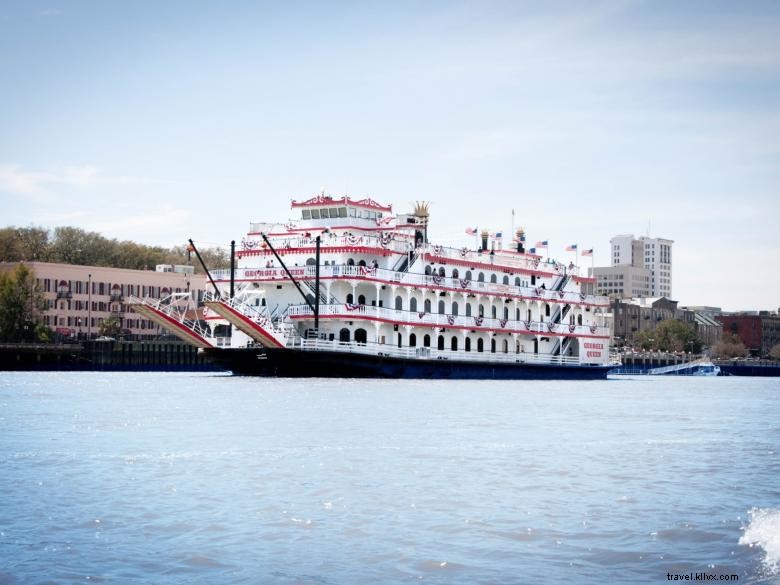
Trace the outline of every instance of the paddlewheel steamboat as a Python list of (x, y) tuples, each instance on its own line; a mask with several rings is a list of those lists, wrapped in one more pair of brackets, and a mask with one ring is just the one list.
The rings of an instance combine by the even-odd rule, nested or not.
[(490, 379), (559, 378), (604, 378), (609, 368), (608, 299), (585, 294), (581, 287), (588, 281), (571, 262), (568, 266), (526, 249), (523, 229), (515, 231), (512, 246), (502, 247), (503, 239), (473, 230), (475, 246), (451, 247), (428, 242), (429, 206), (420, 202), (408, 213), (393, 214), (392, 207), (367, 199), (319, 195), (304, 201), (291, 201), (295, 219), (286, 223), (253, 223), (235, 251), (231, 269), (210, 271), (212, 289), (199, 308), (187, 293), (160, 299), (132, 299), (133, 308), (203, 351), (235, 374), (285, 376)]

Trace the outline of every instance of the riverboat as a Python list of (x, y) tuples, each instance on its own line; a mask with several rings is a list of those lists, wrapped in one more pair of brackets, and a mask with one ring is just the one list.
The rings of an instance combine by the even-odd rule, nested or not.
[(573, 263), (566, 265), (526, 249), (524, 229), (515, 231), (512, 244), (504, 247), (501, 235), (471, 230), (476, 245), (451, 247), (429, 242), (429, 204), (421, 202), (407, 213), (393, 213), (392, 207), (368, 198), (332, 197), (323, 193), (303, 201), (292, 201), (293, 221), (252, 224), (236, 249), (231, 269), (210, 271), (213, 288), (198, 307), (190, 294), (180, 293), (161, 299), (132, 299), (132, 308), (199, 348), (214, 361), (237, 374), (287, 376), (485, 379), (605, 378), (609, 367), (609, 299), (585, 293), (582, 286), (590, 282)]

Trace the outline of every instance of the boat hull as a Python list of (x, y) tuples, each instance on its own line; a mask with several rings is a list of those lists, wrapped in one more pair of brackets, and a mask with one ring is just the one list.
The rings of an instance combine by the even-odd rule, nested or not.
[(605, 379), (612, 365), (570, 365), (515, 363), (498, 363), (429, 359), (406, 359), (379, 355), (326, 351), (303, 351), (291, 349), (271, 349), (263, 348), (231, 349), (209, 348), (201, 351), (212, 361), (237, 375), (298, 377), (421, 379), (574, 379), (578, 380)]

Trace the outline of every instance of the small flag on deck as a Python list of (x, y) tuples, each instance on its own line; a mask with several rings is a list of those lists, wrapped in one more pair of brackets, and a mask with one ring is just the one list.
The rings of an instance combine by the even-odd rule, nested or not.
[(495, 232), (491, 234), (491, 237), (496, 238), (502, 238), (502, 232)]
[(582, 256), (593, 256), (593, 249), (589, 249), (587, 250), (583, 250), (581, 253)]
[(576, 252), (577, 250), (577, 244), (573, 244), (566, 247), (566, 251), (571, 252)]
[(548, 246), (548, 241), (546, 240), (542, 241), (537, 241), (536, 243), (536, 247), (539, 248), (547, 248)]
[(534, 247), (535, 248), (530, 248), (528, 251), (529, 254), (536, 254), (536, 248)]

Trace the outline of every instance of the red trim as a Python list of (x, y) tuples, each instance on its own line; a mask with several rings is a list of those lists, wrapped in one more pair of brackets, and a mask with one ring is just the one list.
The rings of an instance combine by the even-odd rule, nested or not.
[[(215, 303), (211, 303), (211, 306), (207, 305), (211, 309), (219, 313), (218, 309), (214, 308), (215, 305), (225, 309), (255, 332), (260, 334), (260, 336), (264, 338), (273, 345), (277, 347), (285, 347), (278, 342), (275, 338), (271, 336), (261, 327), (228, 305), (222, 302), (217, 302)], [(229, 321), (228, 317), (223, 317)], [(251, 335), (248, 331), (243, 331), (247, 333)]]
[(346, 196), (336, 200), (332, 196), (318, 195), (307, 200), (299, 202), (292, 199), (291, 208), (310, 207), (318, 207), (330, 205), (348, 205), (386, 212), (392, 211), (392, 205), (388, 206), (384, 206), (375, 201), (370, 198), (366, 198), (359, 200), (353, 200)]
[[(405, 256), (406, 252), (399, 252), (379, 247), (355, 246), (343, 246), (333, 247), (321, 246), (321, 253), (362, 253), (376, 255), (387, 256), (393, 254)], [(287, 254), (308, 253), (312, 253), (316, 251), (316, 246), (311, 247), (289, 248), (276, 248), (277, 252), (281, 257)], [(270, 249), (242, 250), (235, 253), (240, 256), (251, 255), (273, 256)]]
[[(287, 232), (265, 233), (269, 237), (282, 237), (291, 235), (296, 232), (321, 232), (327, 229), (331, 231), (338, 230), (365, 231), (395, 231), (401, 229), (412, 229), (418, 226), (414, 224), (400, 224), (392, 227), (364, 227), (348, 225), (346, 226), (322, 226), (314, 227), (292, 228)], [(248, 232), (248, 236), (256, 236), (261, 234), (261, 232)], [(409, 234), (399, 234), (407, 238)]]
[(484, 269), (497, 271), (500, 270), (506, 272), (542, 276), (545, 277), (562, 275), (552, 271), (548, 272), (504, 265), (493, 263), (475, 262), (460, 258), (449, 258), (433, 254), (425, 253), (424, 256), (426, 262), (430, 260), (446, 265), (451, 264), (470, 267), (474, 268), (479, 267)]
[(129, 305), (133, 308), (138, 307), (143, 307), (164, 320), (168, 322), (181, 332), (189, 336), (194, 339), (199, 341), (207, 347), (215, 347), (204, 338), (190, 329), (185, 327), (180, 323), (174, 320), (164, 313), (148, 305)]
[[(475, 326), (473, 327), (468, 327), (460, 325), (435, 325), (424, 323), (413, 323), (405, 321), (398, 321), (354, 313), (347, 313), (342, 315), (320, 315), (320, 320), (329, 319), (333, 319), (350, 321), (361, 320), (378, 322), (397, 325), (408, 325), (416, 328), (447, 329), (452, 329), (496, 333), (515, 334), (546, 337), (554, 336), (559, 337), (573, 337), (579, 339), (609, 339), (609, 336), (586, 335), (579, 335), (562, 333), (526, 331), (495, 329)], [(301, 320), (308, 319), (313, 319), (313, 315), (292, 315), (288, 318)]]

